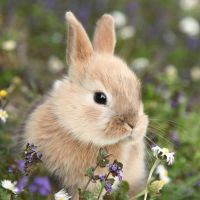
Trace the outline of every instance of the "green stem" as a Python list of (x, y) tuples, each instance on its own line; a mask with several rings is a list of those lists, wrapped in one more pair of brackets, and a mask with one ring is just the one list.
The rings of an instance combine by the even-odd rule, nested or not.
[[(147, 181), (147, 187), (148, 187), (148, 185), (151, 179), (153, 173), (156, 168), (160, 162), (160, 160), (161, 159), (157, 158), (154, 163), (150, 171)], [(146, 187), (145, 197), (144, 195), (144, 200), (148, 199), (147, 198), (148, 192), (148, 188), (147, 189)]]
[(147, 198), (148, 190), (148, 185), (151, 179), (153, 173), (156, 168), (160, 162), (160, 160), (161, 159), (157, 158), (154, 163), (149, 173), (149, 175), (147, 181), (147, 185), (145, 189), (135, 196), (130, 199), (131, 200), (138, 199), (136, 198), (140, 197), (144, 195), (144, 200), (148, 199)]
[[(83, 190), (83, 192), (85, 192), (92, 179), (93, 178), (89, 178), (89, 179), (85, 186)], [(100, 164), (97, 164), (94, 169), (94, 172), (96, 170), (99, 165)]]

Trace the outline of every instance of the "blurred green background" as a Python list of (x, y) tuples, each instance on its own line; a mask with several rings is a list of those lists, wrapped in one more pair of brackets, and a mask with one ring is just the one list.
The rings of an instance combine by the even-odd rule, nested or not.
[[(113, 0), (87, 0), (83, 1), (71, 0), (0, 0), (0, 89), (10, 89), (9, 102), (5, 108), (9, 114), (8, 122), (4, 125), (0, 125), (0, 180), (7, 178), (7, 166), (14, 161), (12, 149), (16, 142), (16, 131), (25, 118), (31, 104), (48, 90), (56, 79), (61, 78), (63, 74), (67, 72), (67, 65), (65, 61), (66, 39), (66, 27), (64, 16), (66, 11), (71, 10), (80, 19), (92, 39), (93, 33), (96, 21), (103, 13), (109, 13), (113, 15), (116, 21), (117, 43), (115, 52), (123, 58), (136, 73), (143, 83), (143, 97), (146, 111), (150, 118), (150, 124), (148, 135), (150, 139), (161, 146), (168, 147), (176, 152), (175, 164), (167, 170), (171, 181), (164, 188), (162, 194), (158, 199), (167, 200), (181, 200), (185, 199), (200, 200), (200, 71), (200, 0), (194, 0)], [(148, 167), (151, 165), (151, 157), (147, 154)], [(151, 143), (147, 141), (148, 148)]]

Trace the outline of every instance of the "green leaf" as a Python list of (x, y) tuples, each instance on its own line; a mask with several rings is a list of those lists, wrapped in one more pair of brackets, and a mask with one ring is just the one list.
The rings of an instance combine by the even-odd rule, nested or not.
[(10, 194), (5, 190), (1, 188), (0, 189), (0, 199), (3, 200), (10, 200), (10, 198), (11, 194)]
[(95, 169), (94, 167), (91, 167), (87, 169), (86, 172), (85, 176), (88, 176), (89, 178), (93, 178)]

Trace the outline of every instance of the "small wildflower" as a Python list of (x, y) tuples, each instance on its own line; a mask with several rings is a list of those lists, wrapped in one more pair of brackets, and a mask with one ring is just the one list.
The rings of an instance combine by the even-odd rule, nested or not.
[(162, 150), (159, 146), (155, 145), (157, 146), (154, 146), (152, 147), (153, 155), (157, 157), (158, 155)]
[(199, 0), (180, 0), (180, 6), (182, 9), (188, 11), (186, 10), (191, 10), (197, 8), (197, 7), (199, 4)]
[(200, 27), (199, 23), (195, 18), (191, 17), (185, 17), (180, 21), (179, 26), (180, 30), (184, 33), (191, 37), (197, 36), (200, 32)]
[(107, 180), (105, 188), (107, 192), (111, 193), (112, 191), (112, 186), (110, 182), (108, 181)]
[(1, 109), (0, 110), (0, 119), (4, 124), (7, 120), (8, 116), (8, 114), (5, 110)]
[(0, 97), (4, 97), (3, 98), (7, 96), (8, 94), (9, 93), (5, 90), (0, 90)]
[(21, 173), (25, 172), (25, 160), (18, 160), (17, 162), (17, 166), (20, 172), (23, 172)]
[(4, 180), (0, 182), (2, 183), (1, 184), (3, 188), (11, 191), (15, 194), (19, 191), (18, 190), (16, 186), (17, 182), (12, 182), (9, 180)]
[(29, 187), (30, 192), (33, 193), (37, 192), (41, 194), (43, 196), (48, 196), (51, 192), (51, 185), (49, 179), (46, 177), (36, 177), (33, 181), (31, 185)]
[(150, 62), (147, 58), (143, 57), (139, 57), (135, 59), (134, 59), (131, 64), (131, 66), (132, 66), (134, 70), (141, 71), (145, 70), (150, 64)]
[(29, 178), (28, 180), (28, 176), (23, 176), (18, 182), (16, 186), (18, 190), (17, 194), (18, 193), (19, 193), (23, 192), (25, 187), (27, 186)]
[(58, 192), (54, 194), (55, 200), (67, 200), (71, 199), (71, 195), (70, 197), (68, 193), (65, 193), (67, 192), (63, 189)]
[(121, 182), (123, 174), (122, 167), (123, 167), (122, 163), (115, 161), (111, 164), (109, 164), (109, 170), (115, 178), (116, 175)]
[(191, 68), (193, 69), (190, 70), (190, 74), (192, 81), (196, 82), (194, 81), (200, 81), (200, 66), (195, 66)]
[(12, 40), (6, 40), (8, 41), (4, 41), (2, 44), (2, 49), (8, 51), (13, 51), (16, 47), (17, 46), (16, 41)]
[(174, 161), (174, 157), (175, 153), (173, 152), (168, 153), (166, 154), (168, 165), (172, 165)]
[(170, 182), (170, 178), (168, 176), (168, 172), (164, 166), (162, 165), (158, 165), (156, 171), (156, 172), (159, 176), (159, 179), (164, 181), (166, 184)]
[(174, 79), (178, 76), (178, 72), (176, 67), (174, 65), (170, 64), (166, 66), (165, 71), (166, 74), (169, 78)]
[(105, 181), (106, 177), (105, 175), (99, 175), (99, 177), (101, 181)]
[(55, 56), (51, 56), (49, 59), (48, 64), (49, 69), (51, 73), (55, 74), (61, 72), (64, 68), (65, 67), (63, 63), (59, 58)]
[(165, 148), (160, 148), (159, 146), (155, 146), (151, 148), (153, 149), (152, 150), (155, 157), (161, 156), (162, 160), (164, 158), (166, 158), (166, 160), (168, 164), (168, 165), (172, 165), (174, 161), (174, 157), (175, 153), (173, 152), (169, 152), (169, 149)]
[(35, 159), (39, 159), (40, 160), (42, 156), (41, 153), (36, 151), (36, 146), (32, 145), (34, 144), (29, 144), (28, 142), (26, 149), (25, 156), (26, 161), (28, 161), (30, 163), (34, 161)]
[(132, 38), (135, 34), (135, 32), (136, 32), (134, 27), (129, 25), (130, 26), (126, 26), (119, 30), (119, 36), (120, 38), (125, 40), (128, 39)]
[(123, 26), (127, 23), (127, 19), (125, 14), (119, 11), (114, 11), (110, 14), (113, 16), (115, 23), (116, 27), (118, 28)]

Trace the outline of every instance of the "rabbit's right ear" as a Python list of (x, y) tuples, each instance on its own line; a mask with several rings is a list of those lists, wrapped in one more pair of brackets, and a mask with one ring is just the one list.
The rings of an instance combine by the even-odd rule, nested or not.
[(112, 16), (108, 14), (105, 14), (98, 20), (94, 36), (93, 44), (94, 48), (94, 50), (100, 52), (111, 53), (111, 55), (114, 51), (116, 43), (116, 37), (114, 20)]
[[(72, 12), (66, 12), (65, 17), (67, 21), (68, 25), (67, 47), (67, 60), (70, 67), (81, 68), (81, 67), (80, 63), (84, 63), (83, 62), (88, 60), (92, 54), (93, 52), (93, 48), (88, 36), (80, 22), (78, 21)], [(82, 72), (82, 69), (78, 69), (76, 70), (81, 70)]]

